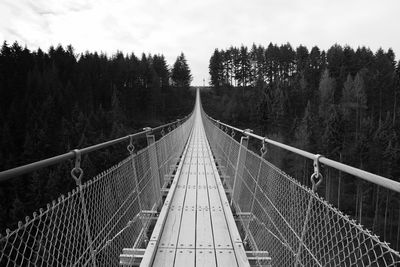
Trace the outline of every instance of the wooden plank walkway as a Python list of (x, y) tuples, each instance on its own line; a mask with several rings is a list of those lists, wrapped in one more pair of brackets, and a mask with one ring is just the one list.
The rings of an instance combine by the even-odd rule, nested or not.
[(205, 133), (200, 111), (199, 96), (197, 96), (196, 101), (194, 124), (191, 134), (173, 182), (165, 201), (142, 261), (141, 266), (249, 266), (240, 236), (238, 231), (215, 164)]

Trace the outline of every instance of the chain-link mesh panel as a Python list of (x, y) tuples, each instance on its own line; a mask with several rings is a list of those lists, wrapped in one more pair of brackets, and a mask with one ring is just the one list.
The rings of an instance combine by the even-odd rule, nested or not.
[[(237, 175), (236, 185), (232, 195), (234, 209), (241, 219), (239, 227), (242, 231), (244, 242), (248, 244), (252, 250), (269, 252), (272, 266), (400, 266), (400, 255), (387, 244), (331, 205), (311, 190), (305, 187), (264, 159), (242, 146), (235, 140), (214, 124), (203, 114), (205, 129), (211, 147), (215, 156), (221, 164), (225, 164), (224, 172), (231, 177), (229, 184), (232, 189), (237, 166), (242, 165), (243, 175)], [(240, 149), (244, 156), (238, 157)], [(251, 214), (251, 217), (240, 216), (245, 214)]]
[(182, 125), (182, 129), (178, 131), (171, 131), (156, 143), (157, 156), (158, 162), (160, 182), (160, 186), (162, 187), (164, 183), (164, 176), (170, 173), (171, 167), (175, 165), (180, 161), (179, 157), (184, 149), (185, 143), (181, 140), (188, 140), (191, 131), (192, 125), (192, 118), (188, 122)]
[[(207, 136), (211, 147), (214, 152), (214, 155), (219, 166), (218, 166), (223, 172), (227, 176), (231, 178), (226, 180), (226, 186), (231, 189), (233, 188), (233, 179), (235, 172), (237, 161), (239, 149), (239, 143), (235, 141), (232, 137), (228, 135), (222, 130), (216, 127), (211, 129)], [(205, 126), (206, 132), (208, 129), (207, 125), (207, 121), (203, 119)], [(214, 141), (218, 139), (218, 142)]]
[[(143, 210), (156, 210), (160, 194), (154, 191), (153, 175), (151, 170), (149, 148), (145, 148), (136, 154), (128, 157), (121, 162), (75, 189), (66, 196), (62, 196), (57, 200), (47, 205), (46, 209), (40, 209), (38, 213), (34, 213), (32, 218), (26, 217), (26, 222), (20, 222), (17, 229), (13, 231), (7, 230), (6, 236), (0, 236), (0, 266), (69, 266), (73, 265), (86, 266), (117, 266), (119, 262), (119, 256), (123, 248), (137, 246), (146, 236), (149, 226), (139, 213)], [(160, 176), (167, 173), (169, 167), (181, 154), (190, 132), (193, 119), (191, 118), (182, 125), (169, 133), (155, 143), (157, 152)]]

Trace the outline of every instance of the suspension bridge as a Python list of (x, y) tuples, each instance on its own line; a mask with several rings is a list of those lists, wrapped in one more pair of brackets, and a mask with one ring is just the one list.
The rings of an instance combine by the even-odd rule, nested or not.
[[(77, 187), (28, 217), (13, 230), (7, 229), (6, 234), (0, 237), (0, 266), (246, 266), (400, 266), (400, 254), (387, 243), (330, 204), (316, 193), (323, 178), (319, 166), (323, 164), (358, 177), (396, 193), (400, 193), (400, 183), (343, 164), (254, 134), (251, 130), (241, 130), (211, 118), (202, 110), (199, 91), (197, 91), (196, 103), (192, 113), (183, 119), (155, 128), (146, 128), (141, 132), (90, 147), (75, 150), (59, 156), (9, 170), (0, 173), (1, 181), (67, 160), (74, 160), (74, 166), (70, 173)], [(266, 160), (267, 145), (273, 145), (297, 154), (314, 162), (314, 171), (310, 176), (312, 188), (306, 187)], [(114, 166), (86, 182), (82, 182), (81, 159), (83, 155), (126, 141), (129, 156)], [(249, 138), (260, 139), (262, 144), (260, 155), (248, 149)], [(147, 147), (139, 151), (135, 150), (134, 141), (141, 138), (147, 139)], [(240, 142), (235, 140), (235, 135), (240, 135)]]

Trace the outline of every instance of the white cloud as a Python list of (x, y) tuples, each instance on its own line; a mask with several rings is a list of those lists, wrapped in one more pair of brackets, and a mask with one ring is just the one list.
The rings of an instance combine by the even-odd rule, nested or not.
[(171, 66), (180, 52), (185, 52), (194, 77), (194, 84), (202, 84), (203, 78), (208, 78), (208, 62), (214, 48), (226, 48), (232, 45), (237, 46), (242, 44), (249, 45), (253, 43), (261, 44), (290, 42), (294, 47), (301, 44), (309, 46), (317, 45), (323, 49), (328, 49), (333, 43), (348, 44), (354, 47), (365, 45), (374, 50), (381, 46), (385, 49), (392, 48), (400, 54), (399, 27), (395, 21), (400, 4), (397, 0), (347, 1), (311, 0), (304, 1), (284, 0), (214, 0), (193, 1), (177, 0), (118, 1), (98, 0), (69, 0), (65, 1), (49, 0), (1, 0), (0, 5), (0, 38), (12, 42), (16, 39), (31, 48), (41, 47), (46, 49), (51, 45), (64, 44), (72, 44), (78, 52), (97, 50), (112, 53), (118, 50), (128, 53), (133, 52), (137, 55), (143, 53), (164, 53)]

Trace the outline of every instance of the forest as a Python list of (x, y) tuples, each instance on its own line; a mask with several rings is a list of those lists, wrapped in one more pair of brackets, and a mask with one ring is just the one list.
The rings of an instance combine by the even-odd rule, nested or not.
[[(400, 173), (400, 106), (400, 62), (396, 62), (395, 55), (392, 49), (372, 51), (365, 47), (353, 48), (336, 44), (325, 51), (315, 46), (310, 49), (301, 45), (294, 49), (289, 43), (280, 45), (270, 43), (267, 47), (260, 45), (233, 47), (225, 49), (215, 49), (209, 61), (210, 82), (212, 89), (202, 95), (205, 111), (213, 117), (242, 129), (251, 128), (258, 134), (313, 153), (317, 153), (352, 166), (399, 181)], [(341, 210), (348, 214), (392, 244), (392, 248), (399, 249), (400, 241), (400, 206), (398, 194), (328, 168), (323, 168), (324, 181), (317, 192)], [(268, 159), (303, 184), (310, 185), (310, 176), (313, 170), (311, 161), (269, 146)], [(261, 143), (253, 143), (252, 148), (258, 153)]]
[[(204, 90), (201, 95), (204, 109), (212, 117), (241, 128), (251, 128), (256, 133), (270, 138), (398, 181), (400, 172), (400, 117), (400, 66), (392, 49), (372, 51), (365, 47), (353, 48), (336, 44), (325, 51), (315, 46), (310, 49), (301, 45), (294, 49), (289, 43), (280, 45), (270, 43), (267, 47), (259, 45), (215, 49), (209, 60), (210, 90)], [(40, 49), (33, 51), (16, 43), (10, 45), (4, 42), (0, 52), (0, 170), (4, 170), (136, 132), (146, 126), (153, 127), (187, 115), (192, 110), (195, 95), (190, 91), (191, 71), (183, 53), (179, 55), (171, 68), (163, 55), (141, 55), (117, 53), (110, 55), (95, 52), (75, 53), (72, 46), (50, 47), (47, 52)], [(335, 206), (391, 243), (393, 248), (400, 249), (400, 207), (399, 195), (323, 166), (324, 180), (317, 192)], [(54, 199), (75, 187), (75, 183), (69, 175), (73, 162), (66, 162), (0, 184), (0, 234), (7, 228), (14, 228), (17, 222)], [(309, 177), (312, 172), (312, 162), (270, 146), (266, 158), (304, 185), (310, 185)], [(120, 145), (83, 157), (84, 179), (89, 178), (127, 156), (126, 148)], [(251, 142), (250, 147), (258, 152), (261, 143)]]
[[(172, 67), (168, 66), (164, 56), (160, 54), (150, 55), (142, 54), (139, 58), (133, 53), (125, 55), (121, 52), (110, 55), (87, 52), (80, 54), (75, 53), (72, 46), (62, 47), (50, 47), (47, 53), (39, 48), (34, 52), (16, 42), (11, 45), (4, 42), (0, 51), (0, 170), (5, 170), (61, 154), (76, 148), (82, 148), (140, 131), (144, 127), (154, 127), (183, 117), (191, 112), (194, 102), (194, 94), (190, 92), (191, 72), (183, 52), (178, 56)], [(70, 191), (76, 186), (69, 174), (73, 162), (67, 162), (0, 183), (0, 234), (4, 234), (6, 228), (15, 228), (17, 222), (58, 197)], [(89, 179), (101, 171), (127, 156), (126, 143), (100, 151), (92, 153), (83, 158), (84, 179)]]

